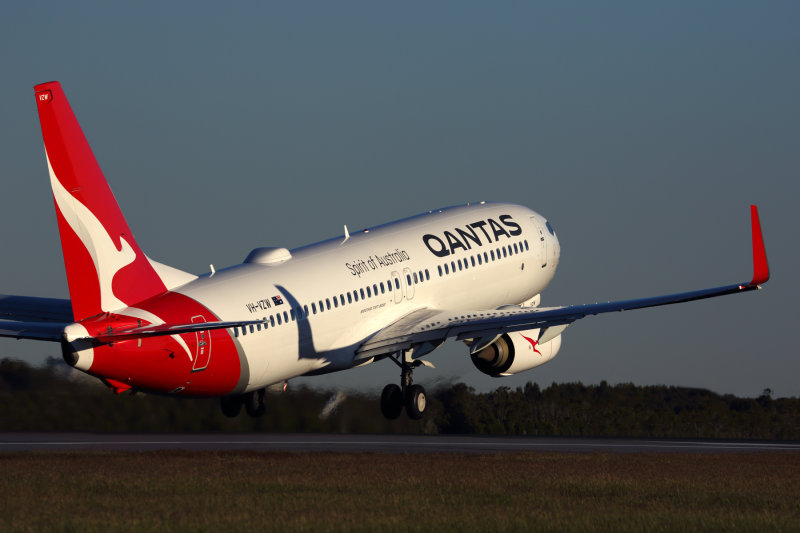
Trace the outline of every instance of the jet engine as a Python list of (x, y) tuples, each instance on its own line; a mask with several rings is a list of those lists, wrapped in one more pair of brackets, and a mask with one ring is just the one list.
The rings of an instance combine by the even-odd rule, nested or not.
[(561, 334), (543, 343), (538, 343), (540, 329), (534, 329), (502, 334), (484, 348), (472, 343), (471, 359), (474, 365), (482, 372), (493, 377), (509, 376), (536, 367), (549, 361), (557, 354), (561, 345)]

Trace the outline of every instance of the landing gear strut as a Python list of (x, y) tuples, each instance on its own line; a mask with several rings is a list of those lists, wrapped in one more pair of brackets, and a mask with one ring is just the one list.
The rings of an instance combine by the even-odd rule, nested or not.
[(387, 385), (383, 390), (381, 397), (381, 411), (386, 418), (392, 420), (399, 417), (404, 407), (410, 419), (418, 420), (423, 417), (427, 402), (425, 390), (422, 386), (413, 384), (412, 379), (413, 368), (425, 364), (422, 360), (411, 360), (411, 351), (404, 351), (397, 357), (390, 357), (401, 369), (401, 385), (391, 384)]

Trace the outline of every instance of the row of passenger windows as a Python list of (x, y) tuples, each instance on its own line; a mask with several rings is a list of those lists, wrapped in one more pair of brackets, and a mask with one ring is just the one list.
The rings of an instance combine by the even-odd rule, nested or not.
[[(401, 289), (400, 279), (397, 277), (386, 281), (367, 286), (345, 293), (322, 300), (300, 307), (296, 307), (264, 318), (263, 324), (244, 326), (233, 330), (235, 336), (244, 335), (261, 331), (262, 327), (266, 330), (268, 326), (274, 327), (281, 324), (301, 319), (350, 304)], [(528, 240), (524, 240), (465, 258), (452, 261), (438, 266), (438, 272), (440, 277), (453, 273), (515, 255), (529, 250)], [(430, 281), (430, 272), (426, 269), (411, 273), (407, 271), (404, 275), (408, 286)]]
[(451, 261), (438, 266), (438, 272), (440, 277), (453, 273), (477, 266), (521, 253), (529, 250), (528, 240), (525, 240), (520, 242), (511, 244), (481, 253), (465, 258)]
[[(258, 324), (238, 327), (233, 329), (235, 336), (244, 335), (261, 331), (262, 327), (266, 330), (268, 326), (274, 327), (288, 322), (302, 319), (310, 316), (364, 300), (383, 294), (401, 289), (400, 278), (396, 277), (387, 281), (373, 284), (312, 303), (308, 305), (299, 306), (264, 318), (263, 324)], [(422, 283), (430, 280), (430, 272), (426, 269), (415, 272), (406, 272), (405, 276), (408, 285)]]

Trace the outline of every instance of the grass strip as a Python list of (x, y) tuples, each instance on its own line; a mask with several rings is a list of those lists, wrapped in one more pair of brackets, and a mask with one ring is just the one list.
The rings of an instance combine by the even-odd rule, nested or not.
[(164, 451), (160, 452), (113, 452), (0, 454), (0, 531), (206, 531), (218, 530), (365, 531), (455, 531), (474, 530), (499, 531), (800, 531), (800, 453), (713, 454), (580, 454), (527, 452), (484, 455), (462, 454), (404, 454), (208, 452)]

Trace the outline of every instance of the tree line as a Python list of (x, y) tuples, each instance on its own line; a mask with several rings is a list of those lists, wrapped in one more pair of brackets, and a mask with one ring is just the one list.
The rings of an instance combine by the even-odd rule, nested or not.
[(243, 414), (230, 420), (221, 413), (218, 400), (168, 397), (138, 393), (115, 395), (98, 380), (74, 370), (55, 358), (39, 368), (13, 359), (0, 359), (0, 431), (176, 432), (319, 432), (398, 433), (693, 438), (783, 439), (800, 440), (800, 398), (773, 398), (767, 389), (759, 398), (742, 398), (701, 389), (671, 386), (650, 386), (567, 383), (554, 383), (544, 389), (532, 382), (515, 389), (504, 387), (483, 394), (462, 383), (441, 385), (429, 392), (425, 419), (415, 422), (404, 416), (394, 421), (386, 421), (379, 412), (379, 391), (368, 393), (291, 387), (285, 392), (268, 394), (266, 415), (254, 419)]

